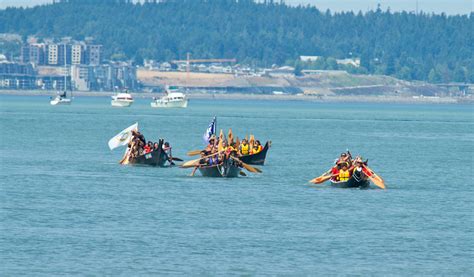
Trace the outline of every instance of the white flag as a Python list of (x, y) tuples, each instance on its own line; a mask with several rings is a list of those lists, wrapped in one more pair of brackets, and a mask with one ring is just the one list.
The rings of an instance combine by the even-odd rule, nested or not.
[(132, 137), (132, 130), (138, 130), (138, 122), (125, 129), (115, 136), (109, 140), (108, 145), (111, 150), (112, 150), (120, 146), (123, 146), (128, 144)]

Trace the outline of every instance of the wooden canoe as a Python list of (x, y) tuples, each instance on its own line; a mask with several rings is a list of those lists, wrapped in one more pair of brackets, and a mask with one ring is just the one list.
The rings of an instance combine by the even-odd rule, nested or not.
[(256, 165), (264, 165), (268, 149), (269, 149), (271, 145), (271, 141), (267, 141), (262, 151), (256, 154), (246, 155), (239, 157), (239, 159), (243, 162), (247, 164)]
[(168, 160), (167, 154), (163, 151), (162, 147), (165, 140), (161, 139), (159, 141), (158, 149), (142, 155), (138, 156), (139, 157), (130, 158), (129, 163), (129, 164), (146, 165), (154, 166), (163, 167)]
[(226, 159), (219, 164), (217, 165), (202, 165), (198, 167), (199, 171), (201, 172), (202, 176), (209, 177), (220, 177), (229, 178), (238, 177), (241, 170), (241, 169), (235, 161), (231, 159)]

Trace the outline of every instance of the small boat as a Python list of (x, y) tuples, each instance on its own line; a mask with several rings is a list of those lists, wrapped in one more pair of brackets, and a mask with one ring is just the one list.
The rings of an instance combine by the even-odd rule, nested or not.
[(188, 104), (188, 100), (185, 94), (181, 92), (178, 91), (178, 89), (172, 89), (167, 87), (165, 91), (166, 95), (158, 99), (157, 98), (153, 98), (153, 100), (150, 104), (152, 108), (186, 108)]
[(134, 102), (133, 98), (131, 94), (127, 92), (123, 92), (125, 93), (119, 93), (113, 96), (112, 95), (111, 105), (115, 107), (130, 107), (133, 103)]
[(205, 165), (201, 166), (198, 168), (202, 175), (202, 176), (209, 177), (224, 177), (229, 178), (234, 177), (238, 177), (241, 171), (241, 169), (237, 163), (237, 162), (232, 159), (229, 158), (222, 161), (220, 164), (216, 165)]
[(70, 105), (72, 101), (71, 98), (67, 98), (66, 96), (66, 92), (62, 93), (63, 94), (58, 93), (58, 95), (56, 97), (50, 100), (50, 104), (55, 106), (56, 105)]
[(130, 164), (134, 164), (147, 165), (154, 166), (163, 167), (168, 160), (169, 160), (167, 154), (163, 150), (162, 148), (164, 141), (163, 139), (160, 139), (158, 149), (144, 154), (137, 157), (135, 157), (129, 158), (128, 163)]
[[(50, 100), (50, 104), (54, 106), (59, 105), (70, 105), (72, 101), (72, 86), (71, 89), (71, 97), (67, 99), (67, 76), (68, 72), (66, 60), (65, 58), (64, 63), (64, 92), (60, 93), (58, 90), (56, 97)], [(66, 56), (66, 47), (64, 47), (64, 56)]]
[(245, 155), (238, 158), (241, 160), (241, 161), (247, 164), (256, 165), (264, 165), (264, 164), (266, 157), (267, 152), (271, 145), (271, 141), (267, 141), (263, 149), (263, 150), (256, 154)]

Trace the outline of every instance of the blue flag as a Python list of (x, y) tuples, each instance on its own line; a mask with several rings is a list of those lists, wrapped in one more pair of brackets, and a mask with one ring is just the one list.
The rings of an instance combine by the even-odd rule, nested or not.
[(210, 123), (208, 127), (203, 136), (203, 141), (204, 139), (205, 144), (208, 144), (210, 138), (214, 135), (215, 135), (216, 129), (216, 117), (214, 117), (212, 121)]

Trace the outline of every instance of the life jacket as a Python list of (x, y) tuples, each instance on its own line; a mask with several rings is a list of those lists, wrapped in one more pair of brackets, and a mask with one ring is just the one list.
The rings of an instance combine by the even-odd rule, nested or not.
[(256, 154), (262, 151), (263, 149), (264, 148), (260, 145), (255, 147), (254, 146), (253, 153), (254, 154)]
[(248, 155), (249, 153), (249, 144), (241, 144), (240, 147), (240, 151), (242, 155)]
[(342, 170), (342, 168), (339, 172), (339, 181), (345, 181), (349, 180), (350, 176), (350, 174), (349, 170)]
[(151, 148), (147, 145), (146, 144), (143, 148), (145, 153), (147, 153), (151, 152)]

